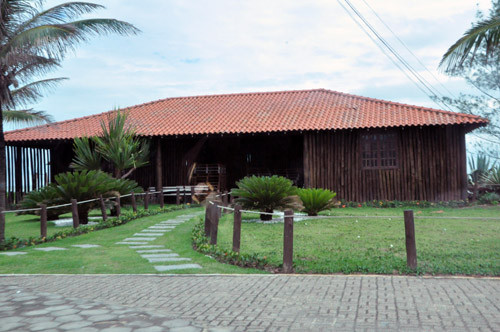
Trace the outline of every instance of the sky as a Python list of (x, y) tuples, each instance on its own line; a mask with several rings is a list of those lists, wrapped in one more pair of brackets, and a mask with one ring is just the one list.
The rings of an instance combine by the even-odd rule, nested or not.
[[(58, 121), (97, 113), (169, 97), (229, 93), (323, 88), (370, 97), (423, 106), (439, 107), (415, 86), (376, 46), (352, 20), (335, 0), (266, 0), (190, 0), (95, 0), (107, 8), (96, 12), (95, 17), (108, 17), (128, 21), (140, 29), (143, 33), (126, 37), (113, 35), (97, 38), (80, 46), (63, 61), (61, 68), (45, 77), (65, 77), (69, 78), (33, 108), (48, 112)], [(488, 10), (492, 1), (450, 0), (350, 0), (395, 48), (438, 89), (444, 90), (441, 84), (454, 94), (470, 89), (461, 79), (448, 77), (438, 72), (437, 67), (444, 52), (469, 28), (477, 9)], [(365, 4), (368, 3), (383, 20), (438, 80), (434, 79), (400, 43)], [(52, 6), (63, 2), (50, 0), (45, 5)]]

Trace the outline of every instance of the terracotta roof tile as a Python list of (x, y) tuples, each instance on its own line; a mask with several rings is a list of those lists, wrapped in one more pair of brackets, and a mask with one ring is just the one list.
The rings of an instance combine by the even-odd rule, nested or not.
[[(135, 127), (137, 133), (146, 136), (160, 136), (179, 135), (249, 133), (366, 128), (468, 124), (478, 127), (487, 124), (487, 120), (476, 116), (403, 104), (347, 94), (323, 89), (309, 90), (215, 95), (169, 98), (125, 108), (129, 113), (129, 120)], [(100, 134), (100, 121), (105, 120), (113, 111), (40, 126), (5, 132), (7, 142), (22, 141), (70, 139), (77, 137)]]

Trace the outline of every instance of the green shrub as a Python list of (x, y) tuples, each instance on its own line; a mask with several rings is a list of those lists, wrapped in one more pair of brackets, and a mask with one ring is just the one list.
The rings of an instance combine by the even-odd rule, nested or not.
[(479, 202), (482, 204), (487, 204), (498, 205), (500, 201), (500, 195), (498, 194), (493, 192), (489, 192), (484, 194), (479, 197)]
[[(276, 209), (282, 209), (293, 206), (295, 201), (293, 195), (296, 195), (296, 189), (293, 185), (292, 181), (283, 177), (274, 175), (270, 177), (266, 176), (257, 177), (257, 176), (246, 177), (236, 183), (238, 188), (232, 190), (230, 194), (236, 196), (235, 202), (241, 204), (243, 208), (258, 210), (262, 212), (272, 213)], [(261, 220), (271, 220), (273, 216), (261, 214), (260, 217)]]
[[(107, 173), (100, 171), (93, 170), (87, 171), (62, 173), (55, 176), (55, 182), (37, 191), (29, 193), (21, 203), (22, 208), (35, 208), (43, 204), (50, 206), (68, 203), (73, 199), (79, 201), (83, 201), (98, 198), (101, 194), (104, 197), (112, 197), (118, 194), (126, 194), (132, 191), (138, 193), (143, 191), (134, 181), (122, 179), (116, 179)], [(88, 224), (88, 212), (99, 203), (95, 201), (78, 205), (79, 220), (81, 224)], [(56, 209), (48, 209), (51, 220), (56, 219), (59, 215), (70, 211), (70, 206)], [(38, 210), (37, 212), (30, 212), (31, 213), (39, 214)]]
[(330, 208), (334, 205), (334, 198), (336, 195), (336, 193), (326, 189), (307, 188), (309, 189), (298, 189), (297, 193), (302, 202), (303, 207), (302, 211), (306, 212), (310, 216), (317, 216), (320, 211), (326, 210)]

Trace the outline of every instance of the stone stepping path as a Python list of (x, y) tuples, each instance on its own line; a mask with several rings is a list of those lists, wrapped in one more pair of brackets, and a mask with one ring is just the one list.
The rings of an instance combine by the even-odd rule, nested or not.
[(80, 244), (76, 245), (72, 245), (72, 247), (85, 248), (92, 248), (101, 247), (100, 245), (92, 244)]
[(24, 255), (28, 253), (26, 252), (6, 252), (4, 253), (0, 253), (1, 255), (10, 256)]
[(129, 245), (129, 248), (134, 249), (143, 258), (147, 260), (151, 263), (173, 263), (166, 265), (155, 265), (154, 268), (160, 272), (175, 270), (190, 269), (198, 269), (203, 268), (198, 264), (174, 264), (178, 262), (192, 261), (190, 258), (179, 257), (179, 254), (176, 253), (169, 249), (164, 248), (164, 245), (150, 245), (147, 243), (153, 241), (169, 232), (173, 230), (177, 226), (191, 219), (199, 214), (180, 215), (174, 219), (163, 221), (160, 222), (136, 233), (133, 236), (116, 243), (122, 245)]
[(50, 251), (56, 251), (67, 250), (67, 248), (57, 247), (45, 247), (43, 248), (34, 248), (34, 250), (49, 252)]
[[(33, 248), (33, 250), (42, 251), (46, 252), (55, 251), (68, 250), (67, 248), (57, 247), (46, 247), (44, 248)], [(16, 252), (8, 252), (0, 253), (0, 255), (11, 256), (25, 255), (29, 253), (27, 252), (20, 251)], [(100, 247), (100, 245), (92, 244), (81, 244), (77, 245), (72, 245), (72, 247), (76, 247), (85, 249), (87, 248), (91, 248)]]

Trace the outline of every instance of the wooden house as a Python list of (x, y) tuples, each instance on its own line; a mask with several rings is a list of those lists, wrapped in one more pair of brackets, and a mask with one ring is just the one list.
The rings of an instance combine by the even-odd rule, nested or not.
[[(158, 187), (176, 185), (187, 185), (208, 181), (220, 190), (232, 188), (237, 180), (249, 174), (266, 175), (277, 174), (291, 178), (298, 186), (327, 188), (336, 191), (339, 198), (353, 201), (384, 200), (426, 200), (431, 201), (462, 200), (467, 198), (466, 151), (465, 134), (488, 123), (486, 119), (475, 116), (363, 97), (322, 89), (309, 90), (198, 96), (164, 99), (126, 108), (129, 124), (134, 127), (138, 135), (151, 140), (151, 156), (149, 165), (136, 170), (131, 177), (144, 187)], [(7, 132), (7, 186), (19, 196), (24, 192), (43, 186), (57, 173), (69, 170), (69, 164), (73, 157), (72, 142), (74, 137), (99, 135), (102, 121), (113, 115), (113, 111), (35, 127)]]

